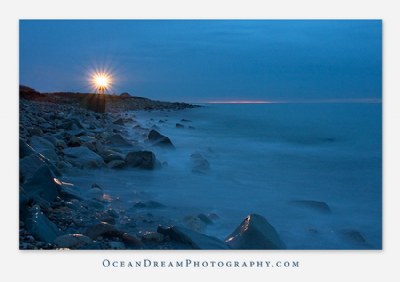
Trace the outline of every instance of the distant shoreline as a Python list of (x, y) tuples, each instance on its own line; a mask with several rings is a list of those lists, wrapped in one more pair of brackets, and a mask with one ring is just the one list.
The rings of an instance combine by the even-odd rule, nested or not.
[(85, 107), (85, 102), (89, 96), (98, 95), (104, 95), (106, 104), (106, 112), (117, 112), (135, 110), (178, 110), (199, 107), (201, 106), (182, 102), (172, 102), (153, 100), (147, 98), (127, 95), (125, 96), (117, 95), (71, 92), (46, 92), (42, 93), (34, 89), (27, 86), (20, 85), (19, 92), (19, 96), (21, 99), (45, 102), (67, 104), (81, 107)]

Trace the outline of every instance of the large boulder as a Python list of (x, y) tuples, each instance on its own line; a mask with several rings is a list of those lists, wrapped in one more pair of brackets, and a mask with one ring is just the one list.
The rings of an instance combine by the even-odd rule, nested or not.
[(164, 235), (169, 237), (171, 241), (178, 243), (183, 249), (202, 249), (209, 250), (226, 249), (230, 249), (225, 243), (214, 237), (208, 236), (186, 228), (178, 226), (174, 226), (165, 228), (159, 225), (157, 232)]
[[(46, 156), (40, 153), (29, 145), (23, 140), (20, 137), (19, 144), (20, 170), (20, 175), (23, 179), (27, 180), (43, 165), (47, 165), (57, 177), (61, 175), (59, 171)], [(55, 155), (54, 146), (47, 140), (43, 138), (35, 136), (31, 138), (39, 149), (46, 150), (52, 150)], [(41, 144), (42, 146), (37, 145)]]
[(24, 190), (27, 196), (32, 199), (38, 204), (42, 207), (49, 207), (51, 202), (53, 202), (59, 194), (61, 190), (61, 183), (55, 176), (52, 172), (47, 165), (42, 165), (24, 185)]
[(19, 160), (19, 165), (20, 179), (23, 179), (23, 181), (28, 181), (34, 174), (38, 169), (44, 165), (45, 165), (53, 172), (55, 176), (61, 176), (61, 174), (59, 170), (46, 158), (42, 155), (38, 153), (34, 152), (34, 153), (23, 158)]
[(148, 137), (148, 141), (152, 143), (152, 145), (153, 145), (166, 148), (175, 148), (170, 139), (167, 137), (161, 134), (157, 131), (153, 129), (149, 132)]
[(30, 217), (26, 220), (25, 224), (27, 231), (33, 235), (37, 240), (48, 243), (53, 243), (56, 238), (62, 234), (62, 233), (53, 222), (46, 217), (43, 213), (38, 205), (34, 205), (30, 211)]
[(154, 153), (150, 151), (137, 151), (133, 152), (130, 152), (126, 155), (125, 160), (126, 165), (132, 167), (136, 167), (146, 169), (154, 169), (157, 165), (158, 163), (156, 157)]
[(228, 236), (225, 241), (232, 249), (285, 249), (285, 245), (280, 238), (274, 227), (263, 217), (257, 214), (251, 214), (244, 219), (244, 220), (236, 229), (233, 233)]
[(72, 147), (64, 149), (63, 152), (67, 161), (73, 165), (80, 168), (85, 169), (95, 168), (99, 168), (105, 165), (103, 160), (102, 157), (92, 151), (86, 147)]

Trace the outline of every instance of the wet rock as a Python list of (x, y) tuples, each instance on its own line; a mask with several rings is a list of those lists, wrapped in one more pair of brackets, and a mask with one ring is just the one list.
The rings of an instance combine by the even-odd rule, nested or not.
[(116, 223), (116, 222), (115, 218), (114, 218), (110, 216), (105, 216), (101, 218), (101, 221), (104, 222), (111, 224), (111, 225), (115, 225)]
[(44, 149), (52, 149), (54, 150), (55, 148), (52, 142), (42, 137), (36, 136), (34, 136), (30, 138), (30, 143), (32, 147), (33, 148), (38, 152), (39, 152)]
[(114, 151), (110, 150), (104, 150), (100, 152), (99, 153), (99, 154), (103, 159), (106, 163), (116, 160), (124, 160), (124, 155)]
[(54, 244), (58, 246), (59, 247), (64, 248), (75, 249), (92, 243), (94, 241), (88, 237), (82, 234), (67, 234), (58, 237), (54, 240)]
[(157, 165), (157, 161), (155, 156), (153, 152), (149, 151), (137, 151), (133, 152), (130, 152), (126, 155), (125, 160), (126, 165), (132, 167), (136, 167), (146, 169), (154, 169)]
[(208, 216), (203, 214), (199, 214), (197, 217), (203, 222), (207, 225), (209, 225), (213, 224), (213, 222)]
[(82, 143), (79, 137), (75, 136), (71, 136), (68, 141), (67, 144), (68, 147), (78, 147), (82, 145)]
[(138, 201), (140, 202), (136, 202), (134, 205), (135, 208), (143, 208), (154, 209), (166, 207), (164, 205), (160, 203), (155, 201), (150, 201), (142, 202)]
[(48, 166), (50, 170), (54, 173), (55, 176), (61, 176), (61, 172), (47, 159), (42, 155), (38, 153), (34, 153), (19, 160), (20, 175), (23, 179), (28, 180), (32, 177), (32, 176), (41, 166), (46, 165)]
[(93, 188), (91, 188), (88, 192), (90, 198), (93, 199), (98, 200), (102, 200), (104, 194), (102, 189), (95, 187)]
[(175, 148), (170, 139), (167, 137), (161, 134), (157, 131), (153, 129), (149, 132), (148, 137), (148, 139), (153, 145), (168, 148)]
[(67, 131), (68, 134), (72, 136), (78, 137), (82, 137), (86, 135), (86, 131), (82, 129), (73, 129), (75, 130), (71, 130)]
[(71, 118), (60, 124), (60, 126), (59, 127), (65, 130), (76, 130), (83, 129), (83, 127), (79, 120), (76, 118)]
[(229, 235), (225, 241), (232, 249), (285, 249), (285, 244), (281, 240), (278, 234), (273, 226), (263, 217), (257, 214), (252, 214), (247, 216), (243, 222), (239, 225), (233, 233)]
[(99, 168), (105, 165), (104, 164), (102, 157), (92, 151), (86, 147), (71, 147), (63, 150), (63, 152), (65, 156), (66, 161), (67, 161), (76, 167), (78, 167), (84, 169)]
[(219, 219), (219, 216), (217, 214), (213, 213), (209, 213), (208, 215), (207, 213), (207, 217), (211, 220), (214, 221)]
[(108, 223), (104, 222), (100, 223), (90, 227), (86, 230), (85, 234), (94, 240), (100, 237), (111, 238), (119, 238), (127, 247), (132, 248), (139, 248), (143, 245), (141, 241), (137, 238), (136, 237), (129, 234), (121, 231), (117, 229), (112, 225)]
[(58, 161), (56, 164), (56, 167), (62, 171), (65, 171), (73, 167), (72, 165), (66, 162), (62, 161)]
[(28, 131), (31, 136), (43, 136), (43, 132), (42, 129), (41, 129), (38, 127), (31, 127), (33, 128), (28, 128)]
[(203, 231), (206, 227), (206, 224), (197, 216), (186, 216), (183, 220), (184, 225), (190, 229), (195, 231), (199, 232)]
[(99, 220), (95, 219), (87, 214), (85, 215), (77, 213), (72, 215), (72, 221), (74, 225), (80, 228), (87, 227), (100, 222)]
[(28, 182), (24, 185), (24, 189), (28, 196), (32, 199), (42, 207), (49, 207), (51, 202), (53, 202), (59, 194), (61, 188), (60, 181), (56, 179), (54, 175), (47, 165), (43, 165), (37, 170)]
[(33, 154), (35, 153), (32, 147), (25, 142), (25, 141), (20, 138), (19, 141), (19, 157), (20, 159)]
[(331, 210), (328, 204), (324, 202), (311, 200), (296, 200), (290, 202), (291, 204), (296, 206), (301, 207), (312, 209), (321, 213), (328, 214), (332, 213), (331, 212)]
[(97, 188), (103, 190), (103, 189), (99, 184), (95, 183), (94, 182), (91, 186), (91, 188)]
[(127, 140), (121, 135), (117, 133), (118, 134), (114, 134), (106, 139), (106, 143), (113, 146), (132, 146), (132, 143)]
[(29, 233), (31, 233), (36, 239), (40, 241), (49, 243), (53, 243), (56, 238), (61, 235), (61, 232), (54, 223), (47, 218), (43, 213), (38, 205), (34, 205), (30, 211), (30, 217), (26, 221), (26, 227)]
[(171, 241), (173, 241), (177, 243), (182, 244), (182, 248), (211, 250), (218, 249), (230, 249), (225, 243), (214, 237), (208, 236), (186, 228), (182, 227), (175, 226), (164, 228), (166, 227), (158, 226), (157, 232), (164, 235), (169, 237)]
[(54, 149), (51, 149), (47, 150), (43, 150), (39, 153), (42, 155), (52, 162), (55, 163), (58, 161), (58, 157), (55, 150)]
[(104, 204), (98, 201), (94, 200), (86, 200), (85, 202), (88, 207), (93, 208), (97, 210), (102, 210), (104, 208)]
[(57, 139), (54, 143), (55, 147), (57, 147), (63, 149), (67, 147), (67, 145), (64, 140)]
[[(93, 144), (93, 146), (96, 140), (97, 139), (93, 136), (83, 135), (85, 136), (81, 136), (79, 137), (82, 142), (83, 143), (84, 143), (88, 142)], [(90, 135), (93, 133), (89, 133)]]
[(126, 164), (124, 160), (114, 160), (112, 161), (108, 163), (107, 162), (107, 167), (111, 169), (121, 169), (125, 168)]
[(210, 164), (209, 163), (202, 155), (198, 153), (195, 153), (191, 155), (190, 158), (192, 162), (192, 172), (201, 173), (206, 173), (208, 172), (210, 168)]
[(143, 245), (143, 243), (136, 237), (127, 233), (123, 233), (120, 237), (120, 238), (128, 247), (133, 248), (141, 248)]
[(41, 154), (48, 159), (54, 162), (56, 162), (58, 159), (57, 155), (55, 151), (55, 146), (49, 141), (42, 137), (37, 136), (33, 136), (30, 140), (31, 145), (33, 149), (37, 152)]
[(86, 142), (81, 145), (84, 147), (86, 147), (92, 151), (96, 153), (96, 149), (95, 145), (91, 142)]
[(108, 223), (102, 222), (101, 223), (94, 225), (90, 227), (86, 230), (85, 235), (89, 237), (94, 240), (98, 238), (99, 236), (106, 237), (110, 237), (114, 236), (117, 237), (122, 235), (121, 231), (117, 230), (114, 226)]
[(146, 242), (161, 243), (165, 240), (165, 238), (163, 234), (156, 232), (146, 232), (146, 233), (142, 235), (142, 241)]
[(109, 209), (106, 211), (108, 215), (114, 218), (118, 218), (119, 216), (117, 212), (113, 209), (109, 208), (111, 209)]
[(123, 126), (124, 124), (124, 122), (122, 118), (119, 118), (115, 120), (114, 119), (113, 124), (114, 124)]
[(83, 206), (83, 204), (79, 201), (76, 199), (71, 199), (71, 201), (65, 201), (64, 203), (65, 207), (67, 207), (72, 210), (76, 210), (76, 211), (82, 208)]
[(367, 242), (361, 233), (357, 230), (350, 229), (346, 229), (344, 230), (340, 230), (339, 235), (344, 239), (350, 242), (356, 243), (363, 244)]
[(85, 198), (85, 196), (82, 190), (74, 185), (61, 185), (61, 189), (60, 193), (63, 198), (67, 200), (70, 199), (75, 199), (81, 201)]
[(94, 142), (94, 144), (96, 148), (96, 152), (100, 152), (104, 150), (104, 148), (103, 144), (99, 141), (98, 140)]

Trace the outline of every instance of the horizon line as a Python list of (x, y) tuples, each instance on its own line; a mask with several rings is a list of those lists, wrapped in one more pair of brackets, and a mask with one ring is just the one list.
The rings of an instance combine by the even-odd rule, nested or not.
[(327, 99), (305, 100), (228, 100), (224, 101), (220, 100), (214, 101), (208, 101), (198, 102), (196, 103), (215, 104), (311, 104), (316, 103), (314, 104), (323, 103), (378, 103), (376, 104), (382, 103), (382, 99), (378, 98), (351, 98), (347, 99)]

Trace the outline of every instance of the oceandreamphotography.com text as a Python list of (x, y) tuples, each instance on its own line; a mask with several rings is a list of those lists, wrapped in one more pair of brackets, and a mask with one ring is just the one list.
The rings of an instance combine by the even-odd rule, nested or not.
[(155, 260), (151, 259), (129, 260), (122, 260), (105, 258), (101, 262), (102, 267), (107, 268), (298, 268), (301, 266), (300, 261), (292, 260), (278, 260), (274, 261), (264, 260), (197, 260), (193, 259), (171, 260)]

